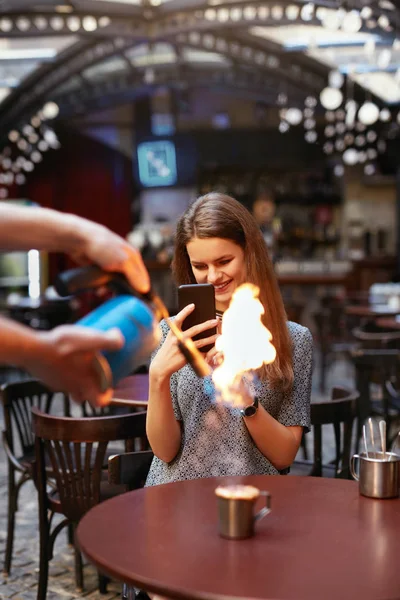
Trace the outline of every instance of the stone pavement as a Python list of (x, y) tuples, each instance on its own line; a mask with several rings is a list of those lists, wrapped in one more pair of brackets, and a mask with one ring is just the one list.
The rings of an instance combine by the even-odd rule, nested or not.
[[(32, 482), (27, 482), (22, 488), (20, 495), (19, 510), (17, 514), (13, 558), (11, 572), (7, 579), (3, 575), (0, 584), (0, 600), (12, 598), (14, 600), (35, 600), (37, 592), (39, 544), (36, 490)], [(97, 588), (98, 583), (96, 570), (89, 564), (85, 563), (84, 570), (84, 591), (78, 591), (75, 586), (74, 563), (74, 554), (72, 548), (68, 546), (66, 529), (59, 534), (55, 545), (54, 556), (50, 563), (47, 600), (98, 599), (109, 600), (120, 597), (121, 584), (117, 582), (109, 582), (107, 595), (101, 595)], [(2, 445), (0, 448), (0, 570), (3, 565), (7, 525), (7, 475), (5, 455)], [(332, 385), (353, 386), (353, 375), (351, 366), (339, 360), (328, 373), (328, 390)], [(324, 434), (324, 450), (325, 458), (333, 458), (333, 435), (329, 429)], [(319, 397), (317, 390), (318, 380), (317, 374), (313, 380), (313, 397)], [(2, 428), (2, 414), (0, 414), (0, 425)]]

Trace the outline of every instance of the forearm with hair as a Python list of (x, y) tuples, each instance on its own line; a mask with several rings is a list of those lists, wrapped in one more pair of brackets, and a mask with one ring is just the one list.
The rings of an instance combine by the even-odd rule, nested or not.
[(41, 345), (41, 334), (28, 327), (15, 322), (6, 318), (0, 317), (0, 330), (1, 334), (0, 353), (0, 364), (5, 364), (27, 369), (29, 372), (29, 365), (30, 361), (33, 357), (37, 358)]
[(32, 248), (47, 251), (72, 253), (78, 251), (84, 242), (86, 228), (90, 225), (89, 221), (71, 214), (62, 213), (49, 209), (37, 207), (19, 207), (8, 205), (0, 205), (0, 249), (5, 250), (28, 250)]

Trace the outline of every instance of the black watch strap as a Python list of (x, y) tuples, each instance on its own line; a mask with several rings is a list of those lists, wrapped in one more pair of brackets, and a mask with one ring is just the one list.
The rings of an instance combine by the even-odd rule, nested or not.
[(253, 402), (254, 403), (240, 410), (240, 414), (244, 417), (250, 417), (255, 415), (258, 409), (259, 402), (258, 397), (255, 397)]

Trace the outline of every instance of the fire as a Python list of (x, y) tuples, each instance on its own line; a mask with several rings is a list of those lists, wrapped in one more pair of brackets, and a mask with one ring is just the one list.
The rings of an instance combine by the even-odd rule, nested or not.
[(234, 293), (229, 307), (223, 315), (221, 335), (217, 340), (216, 345), (217, 350), (223, 354), (223, 363), (213, 371), (212, 378), (223, 402), (228, 402), (235, 406), (243, 404), (245, 392), (242, 383), (242, 377), (275, 360), (276, 354), (275, 348), (271, 342), (272, 336), (270, 332), (261, 321), (265, 309), (258, 298), (260, 288), (251, 284), (242, 284)]

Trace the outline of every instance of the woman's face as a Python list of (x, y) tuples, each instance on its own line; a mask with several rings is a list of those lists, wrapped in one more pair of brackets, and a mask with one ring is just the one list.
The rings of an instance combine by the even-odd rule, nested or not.
[(194, 237), (186, 246), (190, 261), (193, 273), (197, 283), (208, 283), (214, 285), (216, 304), (217, 310), (225, 310), (229, 305), (233, 293), (237, 287), (246, 281), (246, 272), (244, 254), (242, 248), (230, 240), (219, 238), (198, 238)]

